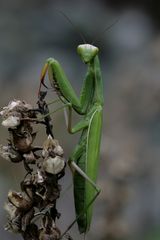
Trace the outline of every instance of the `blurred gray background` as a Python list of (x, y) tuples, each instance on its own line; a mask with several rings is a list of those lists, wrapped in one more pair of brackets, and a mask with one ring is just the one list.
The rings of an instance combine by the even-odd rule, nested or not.
[[(77, 45), (83, 43), (78, 31), (83, 33), (87, 42), (92, 43), (99, 47), (104, 85), (105, 102), (104, 109), (104, 120), (102, 140), (100, 168), (99, 172), (98, 183), (102, 190), (101, 194), (96, 201), (94, 211), (93, 221), (90, 232), (86, 235), (86, 239), (99, 240), (160, 240), (160, 159), (160, 73), (160, 1), (151, 1), (99, 0), (64, 1), (38, 0), (32, 1), (16, 0), (12, 1), (6, 0), (0, 0), (0, 107), (6, 106), (11, 99), (23, 99), (36, 106), (40, 72), (45, 60), (49, 57), (54, 57), (60, 61), (67, 75), (77, 92), (79, 93), (86, 70), (86, 66), (82, 63), (76, 52)], [(25, 174), (23, 164), (12, 164), (0, 158), (0, 238), (4, 240), (22, 239), (21, 237), (4, 231), (3, 227), (6, 221), (6, 214), (3, 208), (9, 188), (19, 191), (19, 184)], [(62, 195), (58, 203), (58, 208), (62, 215), (57, 224), (63, 232), (74, 218), (74, 210), (72, 188), (65, 190), (72, 182), (71, 174), (68, 169), (65, 176), (62, 180)], [(79, 136), (70, 136), (66, 130), (63, 112), (59, 112), (53, 115), (54, 133), (59, 142), (64, 147), (66, 160), (72, 151)], [(7, 130), (1, 127), (0, 144), (6, 144), (8, 134)], [(76, 225), (69, 231), (74, 240), (84, 239), (79, 235)], [(42, 144), (45, 138), (44, 131), (39, 127), (39, 143)], [(60, 14), (59, 10), (65, 13), (72, 20), (74, 27)], [(51, 92), (49, 92), (48, 102), (57, 97)], [(104, 31), (108, 26), (113, 24), (110, 30)], [(75, 121), (80, 119), (75, 116)]]

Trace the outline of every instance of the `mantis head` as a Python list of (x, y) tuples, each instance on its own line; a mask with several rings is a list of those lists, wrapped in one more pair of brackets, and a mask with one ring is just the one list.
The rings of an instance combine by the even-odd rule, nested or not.
[(86, 63), (90, 62), (98, 53), (99, 49), (96, 47), (92, 45), (88, 44), (82, 44), (77, 47), (77, 51), (83, 62)]

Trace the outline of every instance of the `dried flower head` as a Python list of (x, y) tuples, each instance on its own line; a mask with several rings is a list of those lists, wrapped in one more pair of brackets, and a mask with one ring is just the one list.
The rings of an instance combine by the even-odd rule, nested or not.
[[(44, 100), (46, 93), (39, 97), (38, 109), (33, 109), (31, 105), (27, 104), (25, 101), (15, 100), (11, 101), (8, 106), (4, 107), (0, 113), (2, 117), (2, 125), (8, 128), (9, 135), (8, 144), (7, 146), (0, 146), (0, 155), (4, 158), (13, 162), (18, 162), (23, 161), (27, 174), (21, 182), (20, 184), (21, 192), (11, 191), (8, 192), (8, 203), (5, 204), (5, 209), (8, 214), (8, 220), (5, 229), (13, 232), (20, 233), (25, 240), (59, 240), (61, 235), (60, 231), (55, 224), (56, 219), (60, 218), (60, 213), (57, 211), (56, 206), (57, 199), (60, 197), (61, 185), (59, 185), (59, 179), (64, 176), (65, 165), (65, 161), (63, 157), (63, 150), (58, 141), (54, 137), (52, 130), (52, 126), (51, 119), (49, 115), (49, 111), (48, 106)], [(33, 142), (36, 136), (36, 132), (34, 130), (34, 123), (45, 125), (46, 129), (47, 139), (42, 146), (33, 146)], [(40, 221), (36, 224), (35, 219), (38, 214), (43, 223), (40, 226)], [(37, 118), (37, 114), (43, 115), (43, 120)], [(32, 163), (33, 168), (29, 167)]]

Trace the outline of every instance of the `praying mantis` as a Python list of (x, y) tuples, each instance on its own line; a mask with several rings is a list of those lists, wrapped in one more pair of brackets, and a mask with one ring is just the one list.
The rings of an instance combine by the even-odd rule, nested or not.
[[(87, 44), (82, 44), (77, 47), (77, 51), (81, 59), (87, 66), (87, 73), (83, 83), (83, 84), (79, 99), (75, 92), (65, 74), (59, 62), (53, 58), (49, 58), (42, 69), (40, 88), (43, 83), (45, 87), (44, 80), (47, 71), (51, 86), (55, 89), (61, 102), (68, 108), (68, 115), (67, 126), (69, 133), (74, 134), (81, 131), (81, 135), (78, 143), (69, 158), (68, 162), (73, 174), (74, 196), (76, 219), (70, 226), (77, 222), (80, 233), (85, 233), (89, 231), (92, 218), (93, 204), (100, 191), (99, 187), (96, 184), (97, 175), (99, 166), (100, 145), (101, 139), (102, 124), (103, 96), (103, 86), (100, 65), (98, 55), (99, 49), (93, 45)], [(72, 110), (73, 110), (84, 117), (72, 128)]]

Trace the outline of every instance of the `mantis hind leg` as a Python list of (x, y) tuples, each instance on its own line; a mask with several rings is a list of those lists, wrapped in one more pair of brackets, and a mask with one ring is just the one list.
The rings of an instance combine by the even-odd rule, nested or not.
[[(68, 227), (65, 231), (61, 236), (60, 239), (62, 239), (65, 234), (71, 229), (76, 222), (78, 222), (79, 219), (85, 215), (88, 208), (93, 204), (95, 200), (98, 196), (99, 195), (101, 190), (97, 187), (96, 186), (96, 190), (97, 192), (93, 198), (90, 202), (81, 212), (75, 219)], [(85, 240), (85, 235), (87, 231), (83, 230), (81, 230), (83, 229), (79, 227), (79, 224), (78, 226), (81, 233), (84, 233), (84, 238)]]
[[(72, 161), (71, 164), (73, 169), (74, 168), (75, 169), (74, 180), (74, 192), (75, 204), (76, 214), (76, 218), (72, 225), (76, 222), (78, 223), (78, 226), (80, 233), (86, 233), (89, 229), (90, 225), (90, 221), (91, 221), (88, 217), (89, 212), (88, 212), (90, 207), (93, 203), (99, 194), (100, 193), (100, 189), (99, 188), (88, 176), (76, 163)], [(89, 194), (86, 191), (86, 182), (92, 186), (95, 190), (95, 192), (93, 196), (90, 201), (86, 203), (87, 194)]]
[[(69, 165), (73, 174), (74, 182), (74, 192), (75, 204), (76, 216), (75, 220), (71, 223), (67, 229), (62, 235), (62, 237), (69, 231), (76, 222), (78, 223), (78, 226), (81, 233), (86, 233), (89, 228), (90, 222), (87, 222), (87, 211), (89, 208), (93, 203), (99, 194), (100, 190), (94, 182), (86, 175), (85, 170), (85, 145), (87, 144), (83, 140), (83, 144), (77, 145), (76, 149), (75, 150), (71, 156), (68, 162)], [(96, 192), (92, 199), (91, 200), (86, 206), (85, 202), (85, 198), (86, 193), (85, 189), (86, 181), (94, 188)]]

